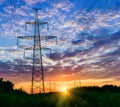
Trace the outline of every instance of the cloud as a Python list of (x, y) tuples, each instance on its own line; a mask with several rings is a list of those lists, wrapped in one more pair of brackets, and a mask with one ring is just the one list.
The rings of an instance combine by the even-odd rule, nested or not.
[(28, 14), (26, 12), (19, 8), (16, 9), (16, 14), (23, 16), (27, 16)]
[(55, 3), (57, 2), (53, 3), (50, 4), (54, 7), (52, 8), (59, 9), (60, 9), (67, 12), (70, 11), (71, 7), (72, 9), (74, 5), (71, 3), (69, 2), (71, 1), (66, 0), (68, 1), (60, 2)]
[[(75, 5), (68, 1), (60, 1), (54, 2), (54, 1), (49, 4), (50, 6), (39, 12), (40, 18), (39, 16), (40, 21), (48, 21), (50, 30), (47, 33), (46, 26), (41, 26), (40, 29), (42, 35), (54, 35), (58, 37), (58, 42), (56, 46), (45, 45), (52, 49), (52, 56), (50, 59), (49, 54), (43, 56), (43, 61), (45, 73), (49, 77), (56, 76), (56, 78), (60, 78), (65, 80), (67, 77), (67, 80), (76, 79), (114, 79), (118, 80), (119, 79), (118, 75), (120, 71), (120, 50), (120, 33), (119, 29), (120, 23), (119, 24), (120, 19), (119, 10), (110, 10), (112, 11), (107, 10), (103, 12), (103, 10), (99, 10), (91, 11), (90, 13), (80, 12), (77, 10), (72, 11)], [(8, 42), (15, 40), (16, 36), (20, 35), (33, 35), (34, 31), (33, 27), (28, 26), (28, 30), (27, 33), (24, 29), (24, 23), (27, 21), (33, 21), (34, 14), (35, 13), (31, 12), (30, 6), (34, 5), (41, 2), (45, 2), (45, 0), (39, 1), (41, 0), (25, 0), (26, 5), (23, 6), (21, 5), (15, 9), (19, 20), (16, 22), (11, 18), (14, 17), (7, 13), (12, 13), (11, 9), (11, 7), (4, 8), (5, 14), (0, 12), (2, 18), (1, 20), (5, 19), (1, 24), (0, 29), (2, 35), (10, 40)], [(13, 43), (9, 47), (1, 45), (0, 50), (0, 72), (4, 73), (5, 69), (8, 72), (14, 72), (11, 78), (15, 75), (22, 78), (31, 73), (32, 62), (31, 58), (27, 59), (23, 59), (23, 50), (18, 49)], [(29, 42), (25, 41), (21, 43), (25, 46)], [(49, 42), (54, 45), (52, 40)], [(18, 27), (21, 30), (18, 33)], [(30, 52), (27, 53), (27, 55), (30, 56)], [(8, 16), (10, 20), (7, 20)], [(8, 45), (7, 43), (4, 45)], [(13, 39), (10, 38), (14, 37)], [(8, 36), (11, 35), (11, 37)]]
[(2, 4), (6, 1), (5, 0), (1, 0), (0, 3), (1, 4)]
[(24, 0), (26, 4), (31, 6), (37, 3), (45, 2), (47, 0), (31, 0), (27, 1), (29, 0)]

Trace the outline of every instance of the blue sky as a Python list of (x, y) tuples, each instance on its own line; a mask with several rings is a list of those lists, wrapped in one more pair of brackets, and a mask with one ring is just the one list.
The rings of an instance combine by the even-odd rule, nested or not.
[[(33, 32), (33, 27), (29, 26), (27, 31), (25, 31), (25, 21), (34, 21), (34, 11), (31, 9), (35, 7), (42, 9), (39, 12), (39, 21), (49, 21), (49, 31), (47, 32), (44, 26), (41, 27), (41, 31), (42, 35), (52, 35), (57, 36), (58, 40), (58, 44), (51, 46), (51, 40), (48, 45), (42, 42), (53, 50), (52, 58), (47, 57), (47, 55), (44, 55), (44, 64), (46, 76), (53, 79), (57, 78), (57, 80), (62, 79), (65, 81), (76, 79), (82, 79), (80, 80), (91, 79), (109, 79), (112, 81), (118, 81), (119, 83), (120, 77), (120, 0), (96, 0), (95, 6), (90, 7), (94, 0), (1, 0), (0, 3), (0, 63), (0, 73), (3, 78), (13, 80), (11, 81), (16, 82), (27, 81), (23, 78), (25, 77), (30, 80), (32, 60), (27, 60), (23, 58), (23, 49), (19, 49), (16, 44), (16, 40), (17, 36), (22, 36), (33, 35), (34, 31)], [(29, 55), (29, 51), (27, 54)]]

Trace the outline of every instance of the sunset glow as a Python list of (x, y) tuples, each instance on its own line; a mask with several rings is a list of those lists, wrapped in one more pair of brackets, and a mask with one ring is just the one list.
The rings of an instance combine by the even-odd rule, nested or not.
[[(41, 47), (48, 47), (51, 51), (51, 58), (48, 51), (42, 51), (43, 64), (45, 84), (46, 92), (53, 92), (58, 91), (65, 92), (68, 88), (72, 88), (80, 86), (90, 86), (96, 85), (101, 86), (105, 84), (109, 84), (120, 85), (120, 0), (97, 0), (91, 6), (92, 0), (0, 0), (0, 62), (0, 78), (11, 81), (15, 84), (14, 88), (22, 88), (29, 93), (31, 88), (32, 72), (33, 58), (32, 51), (26, 51), (27, 58), (24, 58), (24, 48), (27, 47), (33, 46), (33, 41), (23, 40), (25, 41), (20, 40), (20, 47), (18, 47), (17, 42), (17, 36), (29, 36), (34, 35), (34, 26), (28, 26), (27, 32), (25, 29), (25, 22), (32, 22), (35, 18), (35, 12), (32, 8), (37, 7), (42, 9), (38, 11), (39, 15), (39, 21), (44, 21), (48, 22), (49, 26), (49, 30), (46, 29), (46, 26), (40, 26), (40, 31), (41, 35), (46, 36), (56, 36), (58, 41), (46, 40), (41, 40)], [(39, 68), (38, 62), (35, 66), (35, 70)]]
[(65, 86), (61, 87), (61, 92), (67, 92), (67, 88), (68, 87)]

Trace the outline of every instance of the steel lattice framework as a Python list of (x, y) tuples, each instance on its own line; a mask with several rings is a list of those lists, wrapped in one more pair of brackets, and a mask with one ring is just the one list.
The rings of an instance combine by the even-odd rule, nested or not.
[(48, 50), (50, 53), (50, 57), (51, 55), (51, 49), (47, 47), (43, 46), (42, 46), (41, 42), (42, 44), (42, 40), (48, 40), (52, 39), (55, 40), (56, 44), (57, 42), (57, 36), (41, 36), (40, 31), (40, 26), (43, 25), (47, 25), (47, 30), (49, 30), (48, 23), (49, 22), (40, 22), (38, 16), (38, 10), (40, 10), (36, 8), (35, 10), (34, 8), (35, 12), (35, 21), (31, 22), (25, 22), (25, 28), (27, 31), (27, 24), (32, 25), (34, 25), (34, 35), (32, 36), (18, 36), (17, 39), (17, 44), (20, 48), (20, 44), (19, 42), (20, 38), (22, 40), (28, 40), (33, 41), (33, 45), (28, 47), (24, 47), (24, 58), (25, 56), (25, 52), (28, 50), (32, 50), (33, 52), (32, 57), (33, 55), (32, 60), (33, 60), (32, 73), (31, 88), (31, 92), (32, 94), (35, 93), (45, 93), (45, 87), (44, 78), (44, 74), (43, 63), (42, 50)]

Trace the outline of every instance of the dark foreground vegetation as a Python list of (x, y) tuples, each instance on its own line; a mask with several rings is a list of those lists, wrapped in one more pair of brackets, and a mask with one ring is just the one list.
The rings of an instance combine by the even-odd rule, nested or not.
[(120, 107), (120, 87), (115, 86), (111, 85), (106, 85), (102, 87), (96, 87), (98, 86), (90, 87), (80, 87), (68, 90), (68, 92), (66, 93), (52, 93), (40, 94), (32, 95), (28, 94), (21, 89), (15, 90), (13, 88), (14, 85), (9, 81), (3, 81), (3, 79), (0, 79), (0, 107)]

